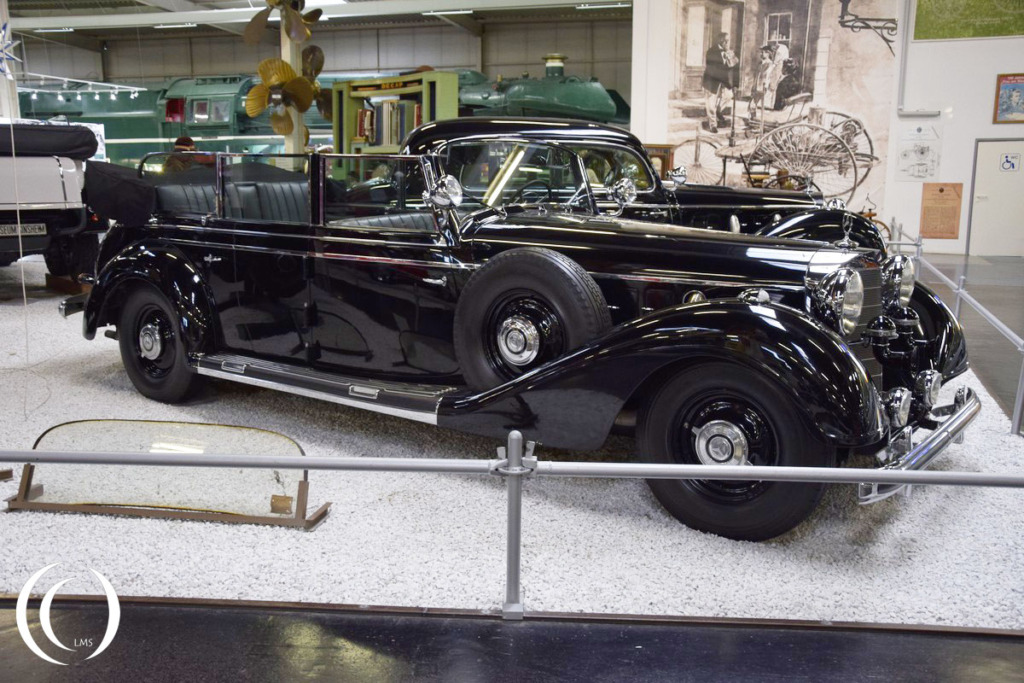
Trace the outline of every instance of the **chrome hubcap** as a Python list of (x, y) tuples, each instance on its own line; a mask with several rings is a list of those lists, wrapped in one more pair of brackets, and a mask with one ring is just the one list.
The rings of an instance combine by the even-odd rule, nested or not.
[(696, 452), (702, 464), (711, 465), (748, 465), (748, 442), (742, 430), (732, 423), (722, 420), (714, 420), (700, 427), (694, 427), (693, 431), (696, 437)]
[(156, 324), (150, 323), (143, 326), (140, 330), (138, 343), (141, 357), (148, 360), (155, 360), (160, 357), (162, 350), (162, 342), (159, 328)]
[(536, 326), (529, 320), (521, 316), (514, 316), (502, 321), (497, 336), (497, 344), (499, 352), (504, 360), (509, 363), (518, 366), (527, 365), (536, 359), (540, 349), (540, 334)]

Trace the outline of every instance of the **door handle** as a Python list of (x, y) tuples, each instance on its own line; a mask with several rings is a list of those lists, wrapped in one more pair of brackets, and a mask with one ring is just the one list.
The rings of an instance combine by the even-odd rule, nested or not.
[(440, 278), (423, 278), (422, 281), (427, 284), (442, 286), (442, 287), (447, 285), (447, 276), (443, 276)]

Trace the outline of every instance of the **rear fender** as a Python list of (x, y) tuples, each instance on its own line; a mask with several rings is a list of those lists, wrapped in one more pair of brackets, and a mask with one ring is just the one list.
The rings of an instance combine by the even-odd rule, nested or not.
[(176, 311), (181, 335), (188, 353), (201, 352), (212, 339), (213, 323), (210, 304), (212, 297), (201, 273), (179, 249), (157, 240), (131, 243), (104, 264), (90, 293), (84, 309), (83, 335), (91, 340), (99, 327), (116, 323), (121, 304), (133, 285), (148, 283), (166, 296)]
[(793, 400), (807, 424), (826, 442), (843, 447), (874, 444), (884, 436), (884, 422), (877, 394), (864, 369), (839, 337), (793, 309), (728, 300), (688, 305), (660, 311), (619, 326), (585, 346), (522, 377), (478, 395), (444, 397), (438, 408), (438, 425), (501, 438), (511, 429), (521, 430), (527, 438), (560, 448), (595, 449), (605, 441), (618, 414), (628, 402), (642, 405), (665, 379), (687, 363), (713, 360), (737, 363), (774, 380)]
[(819, 241), (833, 243), (844, 239), (847, 228), (843, 225), (848, 221), (850, 239), (859, 246), (880, 251), (883, 257), (886, 253), (886, 246), (878, 228), (865, 217), (848, 211), (815, 209), (790, 215), (780, 221), (757, 232), (760, 236)]

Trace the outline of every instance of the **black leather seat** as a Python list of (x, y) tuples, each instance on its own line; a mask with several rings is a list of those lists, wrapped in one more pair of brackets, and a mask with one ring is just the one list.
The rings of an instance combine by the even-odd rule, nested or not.
[(412, 212), (388, 214), (359, 218), (341, 219), (335, 222), (343, 226), (380, 228), (388, 228), (402, 230), (413, 230), (427, 232), (433, 232), (435, 228), (434, 218), (430, 212), (422, 211), (418, 212)]
[[(303, 182), (252, 182), (232, 183), (225, 183), (225, 216), (231, 218), (293, 223), (309, 223), (309, 186)], [(156, 187), (158, 210), (169, 213), (215, 214), (216, 210), (216, 187), (209, 184), (163, 184)]]
[(161, 184), (156, 187), (157, 209), (164, 212), (177, 213), (213, 214), (216, 210), (216, 194), (214, 186), (203, 184)]
[(255, 184), (260, 208), (260, 219), (268, 221), (298, 223), (308, 223), (310, 219), (308, 184), (304, 182), (263, 182)]

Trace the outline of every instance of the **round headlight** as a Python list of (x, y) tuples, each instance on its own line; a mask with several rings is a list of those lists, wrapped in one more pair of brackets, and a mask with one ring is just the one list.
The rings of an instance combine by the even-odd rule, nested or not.
[(815, 307), (819, 315), (844, 336), (852, 334), (859, 324), (863, 306), (864, 292), (862, 279), (857, 272), (847, 268), (839, 268), (824, 277), (814, 294)]
[(905, 307), (909, 305), (916, 282), (916, 267), (913, 260), (909, 257), (904, 255), (894, 255), (886, 260), (882, 266), (883, 292), (886, 304), (897, 303), (901, 306)]

